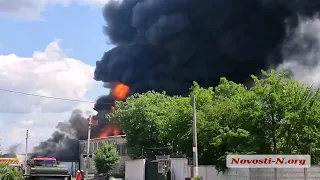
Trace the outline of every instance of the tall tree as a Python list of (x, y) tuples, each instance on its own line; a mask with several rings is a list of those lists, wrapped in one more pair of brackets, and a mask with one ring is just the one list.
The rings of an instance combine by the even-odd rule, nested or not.
[(263, 71), (264, 79), (259, 79), (253, 75), (255, 86), (251, 89), (255, 94), (259, 100), (261, 115), (259, 119), (261, 126), (265, 127), (264, 129), (266, 137), (272, 153), (294, 154), (297, 153), (301, 154), (310, 153), (312, 156), (313, 163), (318, 163), (319, 159), (319, 145), (318, 140), (320, 136), (320, 100), (319, 91), (311, 88), (313, 87), (307, 87), (289, 78), (287, 73), (277, 73), (275, 70), (270, 73)]
[[(269, 73), (262, 71), (262, 79), (252, 75), (253, 83), (252, 88), (247, 88), (242, 85), (234, 83), (223, 78), (222, 77), (220, 85), (215, 88), (214, 95), (214, 105), (205, 113), (211, 117), (211, 123), (219, 124), (219, 126), (205, 126), (204, 129), (208, 130), (198, 135), (207, 138), (210, 134), (215, 136), (202, 142), (207, 149), (212, 149), (210, 154), (214, 154), (214, 162), (219, 170), (225, 170), (225, 158), (227, 154), (233, 153), (250, 154), (254, 153), (261, 154), (273, 154), (277, 153), (286, 154), (292, 154), (296, 153), (303, 154), (311, 154), (313, 164), (319, 162), (319, 145), (318, 140), (320, 133), (320, 123), (319, 119), (320, 111), (320, 104), (318, 91), (313, 90), (311, 87), (307, 87), (288, 77), (288, 73), (272, 71)], [(210, 157), (200, 157), (206, 159)]]
[(142, 94), (136, 94), (130, 97), (124, 102), (117, 102), (116, 105), (115, 112), (108, 117), (115, 121), (117, 121), (127, 136), (127, 143), (130, 150), (130, 155), (133, 157), (153, 157), (156, 155), (173, 154), (171, 153), (182, 154), (191, 153), (191, 150), (186, 149), (186, 146), (190, 146), (188, 142), (191, 142), (190, 130), (192, 117), (192, 110), (189, 102), (189, 98), (176, 96), (172, 97), (168, 96), (164, 93), (149, 92)]
[[(252, 76), (253, 83), (252, 87), (248, 88), (241, 84), (237, 84), (222, 77), (220, 84), (214, 88), (203, 89), (195, 82), (190, 93), (196, 95), (197, 103), (198, 138), (199, 164), (214, 164), (220, 172), (226, 169), (225, 159), (227, 154), (237, 153), (246, 154), (272, 154), (276, 153), (291, 154), (297, 153), (302, 154), (312, 154), (312, 163), (318, 163), (320, 155), (319, 151), (320, 145), (318, 140), (320, 135), (320, 97), (318, 92), (310, 87), (305, 86), (290, 78), (287, 73), (273, 71), (268, 72), (262, 71), (262, 78)], [(127, 102), (117, 102), (115, 112), (108, 117), (118, 122), (124, 130), (127, 136), (128, 146), (132, 149), (131, 154), (135, 157), (143, 156), (152, 158), (156, 155), (176, 153), (192, 157), (192, 114), (191, 97), (168, 96), (164, 93), (148, 92), (143, 94), (136, 94), (128, 98)]]

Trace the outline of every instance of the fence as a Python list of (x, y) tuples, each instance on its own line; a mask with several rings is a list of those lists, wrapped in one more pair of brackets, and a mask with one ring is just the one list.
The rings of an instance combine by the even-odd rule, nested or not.
[[(199, 175), (203, 177), (203, 180), (320, 180), (320, 166), (315, 165), (311, 167), (305, 169), (299, 168), (301, 169), (285, 169), (287, 168), (279, 169), (264, 168), (256, 169), (228, 169), (224, 174), (222, 173), (217, 174), (214, 166), (199, 166)], [(191, 167), (189, 167), (188, 172), (189, 176), (191, 172)]]

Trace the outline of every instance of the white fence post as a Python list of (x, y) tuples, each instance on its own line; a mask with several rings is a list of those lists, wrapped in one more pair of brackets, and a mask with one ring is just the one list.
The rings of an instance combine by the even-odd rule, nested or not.
[(304, 180), (307, 180), (308, 179), (307, 168), (304, 168)]

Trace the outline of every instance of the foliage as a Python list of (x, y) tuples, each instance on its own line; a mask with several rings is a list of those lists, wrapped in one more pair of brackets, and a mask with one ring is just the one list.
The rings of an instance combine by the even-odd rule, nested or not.
[(201, 177), (199, 176), (192, 178), (192, 180), (201, 180)]
[(109, 117), (116, 121), (116, 119), (127, 136), (127, 144), (130, 148), (130, 155), (135, 158), (143, 156), (144, 157), (153, 157), (156, 155), (173, 154), (191, 154), (190, 144), (192, 140), (190, 137), (190, 131), (192, 116), (192, 110), (187, 97), (177, 97), (179, 96), (172, 97), (168, 96), (164, 93), (149, 92), (142, 94), (136, 94), (128, 98), (126, 102), (116, 102), (116, 111)]
[(142, 156), (152, 158), (156, 155), (171, 154), (182, 154), (192, 158), (192, 116), (191, 95), (196, 95), (199, 164), (214, 164), (219, 171), (224, 171), (226, 167), (225, 159), (227, 154), (276, 154), (311, 154), (312, 163), (318, 163), (320, 156), (319, 151), (320, 145), (318, 140), (320, 136), (320, 108), (319, 93), (310, 87), (305, 86), (292, 79), (286, 73), (273, 71), (268, 72), (262, 71), (262, 79), (252, 75), (253, 86), (248, 88), (241, 84), (237, 84), (222, 77), (218, 87), (205, 89), (194, 83), (189, 97), (168, 96), (164, 93), (150, 92), (142, 94), (136, 94), (128, 98), (127, 102), (117, 102), (114, 113), (107, 116), (120, 124), (126, 134), (129, 148), (133, 157), (138, 157)]
[(0, 164), (0, 179), (3, 180), (23, 180), (23, 178), (22, 174), (17, 168), (11, 167), (10, 167), (7, 165)]
[(95, 153), (94, 160), (96, 168), (98, 172), (98, 173), (109, 174), (112, 170), (115, 164), (119, 163), (120, 157), (115, 146), (112, 144), (107, 143), (103, 143), (98, 149)]

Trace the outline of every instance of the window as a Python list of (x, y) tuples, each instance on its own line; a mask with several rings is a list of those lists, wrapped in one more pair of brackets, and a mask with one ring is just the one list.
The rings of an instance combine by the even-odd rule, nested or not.
[(92, 153), (94, 149), (94, 143), (92, 142), (90, 142), (90, 151), (88, 152)]
[(119, 145), (116, 145), (117, 151), (119, 154), (120, 156), (121, 154), (121, 144), (117, 144)]
[(93, 153), (96, 149), (95, 143), (96, 144), (97, 143), (93, 142), (92, 145), (92, 151)]
[(85, 158), (84, 162), (85, 168), (89, 168), (90, 170), (91, 166), (91, 159), (87, 160)]
[(119, 147), (120, 147), (119, 154), (121, 156), (123, 156), (123, 144), (120, 144)]
[(87, 143), (83, 143), (83, 153), (86, 153), (87, 149)]
[[(83, 156), (83, 158), (86, 158), (87, 156), (85, 153)], [(92, 158), (92, 157), (91, 153), (88, 157), (91, 158)]]
[(57, 161), (53, 160), (36, 160), (35, 163), (37, 166), (52, 166), (57, 165)]
[(114, 145), (118, 143), (114, 140), (108, 141), (109, 144), (114, 144)]
[(92, 169), (96, 168), (95, 165), (95, 161), (93, 160), (92, 159), (91, 164)]
[(128, 154), (127, 144), (125, 143), (123, 143), (122, 146), (122, 156), (127, 156)]

